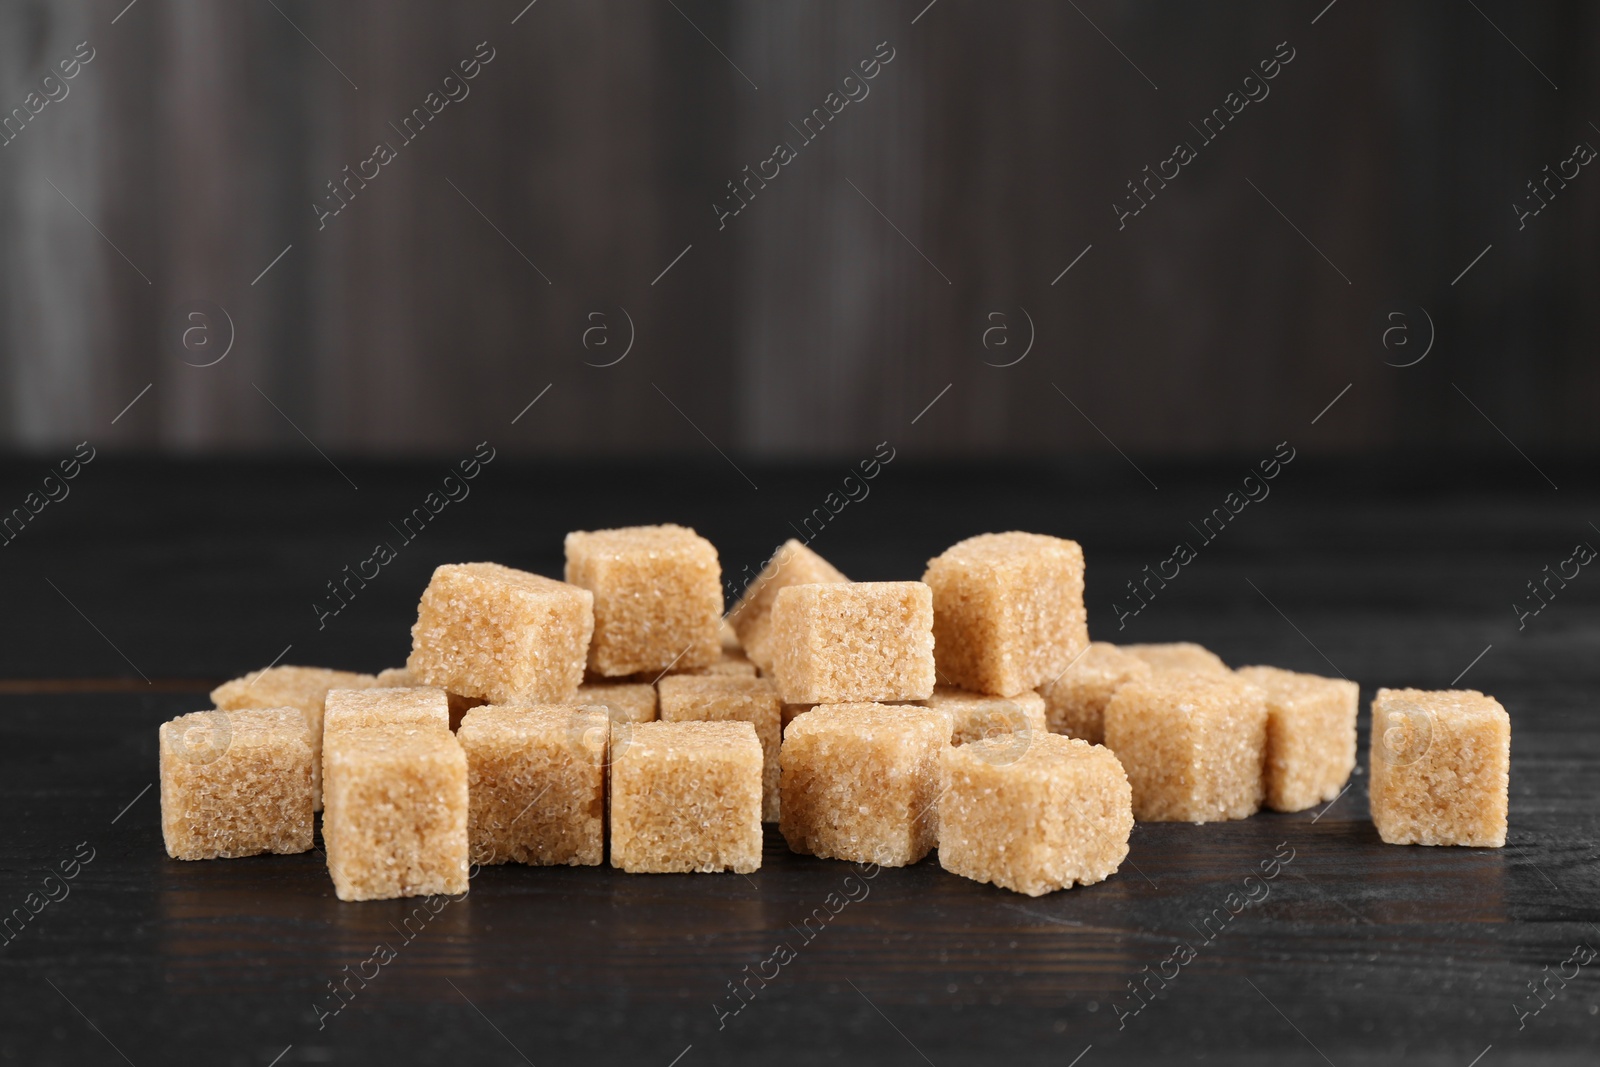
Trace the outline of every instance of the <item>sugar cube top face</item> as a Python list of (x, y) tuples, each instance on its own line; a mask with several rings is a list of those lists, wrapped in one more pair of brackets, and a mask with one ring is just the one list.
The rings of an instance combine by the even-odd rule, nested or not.
[(352, 689), (331, 689), (326, 697), (324, 719), (325, 747), (330, 742), (326, 740), (342, 729), (382, 726), (412, 726), (430, 728), (445, 732), (450, 729), (449, 702), (444, 690), (431, 687)]
[(920, 861), (938, 842), (942, 755), (949, 747), (950, 720), (935, 710), (912, 706), (890, 707), (870, 702), (818, 706), (792, 720), (785, 733), (781, 755), (781, 831), (793, 852), (892, 867)]
[(1222, 675), (1230, 673), (1224, 661), (1214, 653), (1200, 645), (1190, 642), (1134, 644), (1120, 646), (1123, 651), (1142, 660), (1156, 671), (1179, 671)]
[(946, 870), (1034, 897), (1073, 885), (1097, 883), (1116, 871), (1128, 852), (1128, 839), (1134, 824), (1131, 787), (1120, 763), (1107, 749), (1073, 738), (1041, 733), (1019, 754), (1003, 737), (980, 741), (947, 751), (944, 760), (947, 788), (940, 801), (939, 860)]
[(339, 900), (351, 901), (466, 892), (468, 885), (468, 780), (465, 754), (453, 734), (427, 727), (390, 726), (347, 728), (334, 735), (326, 752), (325, 808), (323, 831), (329, 868)]
[(1081, 738), (1093, 744), (1100, 744), (1104, 738), (1103, 718), (1105, 709), (1116, 689), (1130, 681), (1147, 677), (1153, 672), (1150, 665), (1125, 649), (1106, 642), (1093, 642), (1052, 682), (1048, 682), (1038, 690), (1045, 701), (1048, 727), (1051, 732)]
[(926, 699), (932, 694), (935, 682), (932, 592), (921, 582), (803, 584), (785, 587), (774, 597), (769, 638), (774, 657), (772, 674), (784, 703), (836, 703)]
[(1371, 815), (1383, 841), (1393, 844), (1452, 845), (1501, 848), (1506, 841), (1509, 779), (1510, 718), (1498, 701), (1476, 691), (1436, 691), (1379, 689), (1373, 701), (1369, 786)]
[(720, 624), (723, 606), (720, 565), (715, 547), (691, 529), (671, 524), (569, 533), (565, 539), (566, 580), (593, 592), (595, 628), (588, 652), (588, 667), (596, 674), (614, 677), (649, 671), (703, 667), (717, 662), (721, 654)]
[(712, 872), (727, 870), (748, 874), (760, 868), (763, 749), (752, 724), (745, 722), (694, 722), (650, 722), (615, 729), (610, 785), (611, 865), (631, 873)]
[(481, 706), (466, 713), (457, 737), (467, 757), (469, 809), (468, 832), (473, 864), (600, 865), (604, 850), (605, 773), (610, 733), (610, 713), (605, 707), (566, 705)]
[(159, 728), (160, 800), (164, 843), (170, 857), (183, 860), (242, 857), (264, 853), (288, 854), (309, 851), (313, 841), (312, 755), (308, 723), (299, 708), (285, 708), (198, 712), (180, 716)]
[(1265, 776), (1265, 806), (1278, 811), (1299, 811), (1337, 798), (1355, 766), (1359, 686), (1355, 682), (1300, 673), (1267, 666), (1251, 666), (1238, 669), (1237, 676), (1261, 689), (1266, 695), (1268, 718)]
[(1035, 691), (1026, 691), (1013, 697), (996, 697), (948, 687), (937, 687), (931, 697), (920, 703), (948, 717), (952, 729), (951, 744), (963, 745), (989, 737), (1004, 735), (1018, 735), (1024, 745), (1030, 737), (1047, 733), (1044, 699)]
[(656, 687), (647, 683), (586, 683), (580, 686), (574, 702), (581, 705), (604, 706), (608, 711), (613, 723), (633, 723), (653, 721), (657, 718), (658, 708)]
[(778, 591), (790, 585), (846, 582), (850, 580), (820, 556), (797, 540), (791, 539), (778, 548), (759, 575), (751, 582), (728, 616), (746, 655), (763, 670), (771, 670), (773, 659), (769, 639), (771, 627), (770, 613)]
[(923, 579), (933, 590), (935, 652), (942, 681), (965, 689), (1010, 697), (1054, 679), (1089, 642), (1083, 597), (1085, 556), (1077, 542), (1038, 534), (1011, 532), (981, 535), (958, 543), (930, 561)]
[(594, 625), (593, 595), (585, 589), (493, 563), (444, 564), (436, 569), (421, 599), (406, 668), (423, 684), (439, 687), (463, 697), (498, 703), (520, 699), (532, 701), (570, 700), (582, 680), (584, 662)]
[(298, 708), (307, 720), (313, 757), (313, 797), (315, 809), (321, 810), (321, 784), (323, 721), (325, 697), (331, 688), (355, 689), (379, 685), (376, 676), (328, 669), (293, 666), (275, 666), (227, 682), (213, 690), (210, 695), (217, 708), (223, 710), (288, 706)]
[(1105, 711), (1105, 744), (1120, 760), (1131, 784), (1134, 816), (1141, 821), (1187, 821), (1197, 823), (1244, 818), (1257, 812), (1262, 800), (1268, 712), (1263, 691), (1232, 676), (1158, 671), (1147, 679), (1130, 682), (1117, 689)]
[(779, 752), (782, 732), (781, 705), (775, 688), (770, 681), (751, 677), (677, 675), (663, 678), (659, 684), (659, 714), (662, 721), (744, 721), (752, 724), (763, 747), (763, 821), (774, 822), (779, 818)]

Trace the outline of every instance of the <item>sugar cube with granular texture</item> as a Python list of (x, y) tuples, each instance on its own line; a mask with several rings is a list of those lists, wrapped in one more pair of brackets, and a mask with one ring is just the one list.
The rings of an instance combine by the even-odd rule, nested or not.
[(1077, 542), (1038, 534), (1011, 532), (982, 535), (961, 541), (930, 561), (923, 578), (933, 591), (935, 655), (942, 683), (992, 695), (1013, 696), (1055, 678), (1089, 642), (1084, 603), (1084, 555)]
[(1240, 667), (1237, 676), (1264, 690), (1268, 712), (1265, 773), (1265, 805), (1271, 809), (1288, 812), (1299, 811), (1336, 798), (1355, 767), (1359, 686), (1355, 682), (1295, 672), (1268, 666)]
[(300, 710), (307, 721), (312, 750), (313, 800), (316, 811), (322, 808), (321, 774), (324, 701), (329, 690), (335, 688), (365, 688), (379, 684), (376, 676), (328, 669), (293, 666), (275, 666), (223, 683), (210, 693), (211, 698), (217, 709), (228, 710), (290, 706)]
[(597, 674), (614, 677), (642, 672), (710, 666), (721, 656), (720, 624), (723, 605), (720, 564), (714, 545), (688, 528), (670, 524), (570, 533), (565, 538), (566, 580), (593, 592), (595, 625), (588, 651), (588, 667)]
[(1501, 848), (1506, 842), (1509, 775), (1510, 719), (1497, 700), (1476, 691), (1432, 691), (1380, 688), (1372, 704), (1369, 800), (1372, 819), (1383, 841), (1393, 844), (1448, 845)]
[(605, 707), (565, 705), (490, 706), (473, 709), (465, 717), (457, 736), (467, 758), (469, 807), (468, 828), (471, 862), (485, 865), (512, 862), (534, 865), (600, 865), (604, 850), (605, 775), (610, 728), (609, 713)]
[(1118, 646), (1125, 652), (1138, 658), (1146, 663), (1155, 671), (1179, 671), (1223, 675), (1229, 673), (1229, 669), (1222, 659), (1209, 650), (1198, 644), (1190, 642), (1135, 644)]
[(935, 682), (932, 596), (928, 586), (919, 582), (791, 584), (780, 591), (773, 602), (769, 640), (773, 655), (773, 676), (784, 703), (835, 703), (925, 699), (932, 694)]
[(444, 564), (436, 568), (419, 604), (407, 668), (420, 684), (436, 686), (466, 698), (498, 703), (514, 700), (562, 702), (571, 698), (582, 680), (584, 662), (594, 625), (593, 595), (583, 588), (493, 563)]
[(1187, 821), (1197, 823), (1244, 818), (1257, 812), (1262, 802), (1267, 713), (1263, 690), (1231, 676), (1160, 670), (1147, 679), (1129, 682), (1116, 690), (1104, 713), (1105, 746), (1113, 751), (1127, 773), (1132, 790), (1134, 816), (1141, 821)]
[(309, 850), (313, 844), (312, 752), (308, 723), (299, 708), (283, 707), (269, 709), (213, 710), (185, 714), (161, 725), (159, 732), (160, 805), (164, 843), (170, 857), (183, 860), (242, 857), (264, 853), (297, 853)]
[[(426, 685), (407, 668), (387, 668), (377, 674), (377, 686), (381, 688), (408, 688)], [(487, 703), (481, 698), (469, 697), (447, 691), (450, 729), (453, 731), (457, 729), (466, 711)]]
[(944, 758), (946, 789), (940, 801), (939, 861), (944, 870), (1032, 896), (1080, 884), (1094, 884), (1114, 873), (1126, 855), (1133, 822), (1129, 781), (1116, 757), (1104, 747), (1053, 734), (1040, 734), (1020, 754), (1003, 738), (986, 739), (946, 751)]
[(658, 685), (660, 721), (744, 721), (752, 724), (763, 747), (763, 821), (777, 821), (779, 802), (779, 752), (781, 737), (781, 703), (771, 681), (750, 677), (676, 675), (663, 678)]
[(984, 738), (1008, 734), (1020, 735), (1025, 741), (1030, 736), (1046, 733), (1045, 702), (1039, 693), (1029, 690), (1012, 697), (998, 697), (942, 686), (936, 688), (932, 696), (920, 703), (948, 718), (952, 728), (951, 741), (952, 745), (964, 745)]
[(790, 722), (781, 747), (781, 831), (791, 849), (799, 853), (885, 866), (903, 866), (920, 861), (937, 842), (942, 755), (949, 747), (950, 720), (934, 710), (910, 706), (892, 707), (871, 703), (849, 703), (817, 707)]
[(753, 726), (746, 722), (657, 722), (614, 727), (610, 788), (611, 865), (631, 873), (712, 872), (727, 870), (749, 874), (761, 866), (762, 836), (761, 822), (763, 750)]
[(773, 656), (769, 640), (771, 624), (770, 614), (778, 591), (791, 585), (846, 582), (850, 580), (820, 556), (797, 540), (791, 539), (778, 548), (761, 572), (748, 586), (728, 617), (747, 656), (763, 670), (772, 670)]
[(386, 725), (343, 729), (331, 736), (325, 754), (325, 805), (323, 832), (329, 868), (339, 900), (351, 901), (465, 892), (468, 887), (468, 786), (466, 756), (454, 735), (433, 726)]
[(449, 706), (446, 691), (432, 687), (379, 687), (367, 689), (331, 689), (325, 700), (324, 726), (325, 748), (328, 739), (341, 730), (380, 726), (423, 727), (449, 731)]
[(1104, 737), (1103, 720), (1104, 710), (1117, 688), (1130, 681), (1148, 676), (1153, 672), (1149, 664), (1124, 649), (1105, 642), (1093, 642), (1052, 682), (1048, 682), (1038, 690), (1045, 700), (1048, 725), (1051, 732), (1084, 739), (1093, 744), (1101, 743)]
[(580, 686), (574, 702), (581, 705), (604, 706), (608, 711), (612, 722), (617, 724), (653, 721), (657, 718), (658, 708), (656, 687), (647, 683), (586, 683)]

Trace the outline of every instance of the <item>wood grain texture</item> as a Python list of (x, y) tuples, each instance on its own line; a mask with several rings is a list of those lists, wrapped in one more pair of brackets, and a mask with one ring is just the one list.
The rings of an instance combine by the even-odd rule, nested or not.
[[(1599, 748), (1591, 710), (1600, 687), (1600, 587), (1584, 572), (1519, 631), (1509, 605), (1544, 565), (1567, 557), (1600, 501), (1592, 470), (1552, 467), (1558, 494), (1523, 465), (1474, 470), (1296, 461), (1121, 632), (1111, 605), (1124, 586), (1238, 481), (1235, 467), (1149, 466), (1157, 492), (1125, 465), (954, 466), (895, 461), (815, 539), (814, 548), (858, 580), (912, 579), (940, 548), (980, 530), (1018, 528), (1076, 537), (1086, 546), (1091, 633), (1100, 640), (1202, 640), (1234, 664), (1264, 662), (1358, 679), (1366, 703), (1378, 685), (1471, 685), (1498, 696), (1513, 717), (1509, 846), (1498, 851), (1383, 846), (1366, 816), (1365, 758), (1346, 795), (1325, 809), (1204, 826), (1139, 824), (1124, 868), (1103, 884), (1030, 899), (961, 879), (928, 862), (863, 879), (850, 865), (794, 855), (769, 833), (762, 870), (751, 876), (628, 876), (612, 870), (498, 867), (480, 873), (467, 897), (406, 928), (416, 903), (339, 904), (319, 854), (184, 864), (163, 855), (154, 793), (156, 724), (204, 705), (211, 682), (263, 665), (292, 643), (285, 660), (373, 670), (401, 661), (418, 593), (435, 563), (481, 557), (558, 574), (563, 531), (672, 517), (717, 543), (727, 576), (762, 558), (839, 478), (833, 467), (752, 466), (753, 491), (725, 464), (525, 466), (501, 456), (339, 615), (318, 631), (310, 599), (442, 477), (440, 465), (349, 465), (358, 492), (324, 464), (94, 462), (1, 553), (0, 593), (11, 608), (0, 632), (0, 722), (0, 908), (8, 913), (84, 842), (95, 858), (0, 950), (0, 1059), (42, 1064), (112, 1062), (173, 1062), (498, 1062), (783, 1063), (1071, 1064), (1120, 1063), (1470, 1064), (1569, 1064), (1592, 1060), (1600, 982), (1587, 966), (1518, 1027), (1530, 990), (1583, 943), (1600, 948)], [(1264, 860), (1293, 851), (1264, 899), (1203, 935), (1197, 929)], [(1136, 1016), (1127, 984), (1157, 970), (1181, 940), (1197, 954)], [(397, 953), (335, 1016), (328, 984), (359, 968), (381, 941)], [(796, 954), (737, 1014), (728, 985), (760, 969), (781, 942)], [(20, 498), (39, 471), (0, 466), (0, 495)]]
[[(1283, 413), (1315, 413), (1348, 384), (1343, 416), (1312, 429), (1315, 440), (1348, 451), (1501, 450), (1494, 424), (1530, 453), (1595, 448), (1596, 334), (1594, 239), (1600, 212), (1587, 169), (1521, 229), (1511, 203), (1593, 130), (1595, 11), (1585, 4), (1383, 6), (1344, 1), (1323, 14), (1257, 1), (1172, 11), (1157, 5), (802, 3), (552, 3), (244, 4), (18, 0), (0, 14), (0, 108), (13, 108), (53, 60), (84, 38), (99, 50), (94, 64), (1, 155), (0, 444), (35, 450), (94, 437), (112, 448), (305, 452), (306, 440), (347, 455), (453, 451), (481, 440), (480, 418), (514, 414), (549, 384), (552, 392), (504, 445), (512, 453), (577, 456), (721, 448), (736, 455), (853, 457), (949, 387), (919, 454), (1098, 455), (1217, 455), (1270, 443)], [(498, 58), (325, 229), (312, 204), (482, 41)], [(897, 58), (738, 218), (720, 229), (712, 205), (883, 41)], [(1284, 41), (1295, 60), (1124, 229), (1111, 207)], [(172, 316), (199, 298), (227, 309), (237, 336), (227, 361), (204, 371), (183, 364)], [(1422, 343), (1421, 308), (1438, 334), (1432, 357), (1408, 370), (1378, 340), (1401, 309)], [(608, 369), (581, 341), (599, 311), (620, 351), (625, 309), (636, 342), (627, 360)], [(998, 312), (1015, 342), (1002, 353), (983, 347)], [(997, 368), (1023, 345), (1023, 308), (1037, 335), (1027, 360)], [(149, 383), (153, 391), (113, 426), (110, 420)]]

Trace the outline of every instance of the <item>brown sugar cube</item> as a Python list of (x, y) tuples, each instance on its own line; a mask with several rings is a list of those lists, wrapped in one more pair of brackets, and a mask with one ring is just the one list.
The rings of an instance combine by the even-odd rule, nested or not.
[(581, 705), (602, 706), (608, 710), (611, 722), (617, 724), (656, 721), (658, 713), (657, 693), (655, 686), (645, 683), (586, 683), (580, 686), (574, 702)]
[(366, 689), (331, 689), (325, 700), (324, 725), (325, 739), (344, 729), (384, 726), (421, 727), (449, 731), (449, 702), (444, 690), (432, 687), (381, 687)]
[(1338, 796), (1355, 766), (1359, 686), (1355, 682), (1295, 672), (1268, 666), (1240, 667), (1236, 675), (1264, 690), (1268, 713), (1265, 772), (1265, 805), (1274, 810), (1288, 812), (1301, 811)]
[(181, 860), (243, 857), (264, 853), (288, 854), (309, 851), (313, 842), (312, 751), (308, 723), (299, 708), (284, 707), (268, 709), (214, 710), (185, 714), (161, 725), (158, 736), (162, 832), (168, 855)]
[(422, 728), (448, 732), (450, 728), (448, 698), (443, 690), (430, 687), (381, 687), (368, 689), (331, 689), (325, 699), (323, 760), (342, 732), (370, 727), (393, 726), (404, 728)]
[(1477, 691), (1432, 691), (1380, 688), (1372, 703), (1370, 811), (1382, 841), (1393, 844), (1454, 845), (1501, 848), (1506, 842), (1509, 774), (1510, 719), (1498, 701)]
[(611, 865), (630, 873), (713, 872), (728, 870), (748, 874), (760, 868), (762, 856), (761, 824), (763, 749), (753, 726), (746, 722), (653, 722), (615, 727), (610, 784)]
[(774, 656), (773, 677), (785, 703), (838, 703), (925, 699), (932, 694), (935, 680), (932, 596), (928, 586), (919, 582), (793, 584), (779, 591), (773, 603), (769, 639)]
[(939, 863), (947, 871), (1034, 897), (1078, 884), (1094, 884), (1114, 873), (1129, 851), (1128, 841), (1134, 823), (1129, 782), (1119, 761), (1108, 749), (1080, 740), (1041, 732), (1019, 755), (1004, 737), (984, 740), (948, 750), (943, 757), (947, 787), (940, 801)]
[(1224, 661), (1214, 653), (1200, 645), (1190, 642), (1175, 642), (1158, 644), (1134, 644), (1118, 646), (1125, 652), (1145, 662), (1155, 671), (1174, 671), (1224, 675), (1230, 673)]
[(379, 684), (376, 676), (328, 669), (293, 666), (275, 666), (223, 683), (211, 692), (211, 698), (217, 709), (228, 710), (290, 706), (300, 710), (307, 721), (312, 751), (313, 798), (315, 811), (322, 808), (321, 774), (324, 701), (329, 690), (335, 688), (366, 688)]
[(1105, 642), (1092, 642), (1055, 680), (1038, 689), (1045, 701), (1048, 726), (1051, 732), (1084, 739), (1092, 744), (1100, 744), (1104, 738), (1103, 718), (1105, 709), (1116, 689), (1127, 682), (1149, 676), (1153, 671), (1149, 664), (1124, 649)]
[(412, 651), (405, 666), (418, 681), (471, 699), (499, 703), (515, 700), (560, 702), (571, 698), (582, 680), (584, 662), (594, 625), (593, 595), (585, 589), (493, 563), (444, 564), (436, 569), (419, 603), (417, 620), (412, 629)]
[(779, 804), (779, 753), (781, 737), (781, 705), (774, 687), (769, 681), (752, 677), (678, 675), (664, 678), (658, 683), (660, 721), (744, 721), (752, 724), (763, 747), (763, 821), (777, 821)]
[(958, 746), (1003, 734), (1015, 734), (1024, 739), (1047, 732), (1044, 700), (1037, 692), (1027, 691), (1012, 697), (998, 697), (942, 686), (936, 688), (933, 695), (919, 704), (943, 714), (951, 724), (951, 743)]
[(1244, 818), (1257, 812), (1262, 801), (1267, 715), (1265, 695), (1259, 688), (1229, 676), (1159, 671), (1147, 679), (1129, 682), (1116, 690), (1104, 713), (1105, 744), (1121, 762), (1132, 788), (1134, 816), (1141, 821), (1187, 821), (1197, 823)]
[(671, 524), (571, 533), (565, 538), (566, 580), (593, 592), (595, 631), (588, 650), (588, 667), (595, 673), (613, 678), (638, 672), (701, 667), (717, 663), (721, 654), (720, 623), (723, 606), (720, 565), (715, 547), (691, 529)]
[(892, 707), (870, 703), (848, 703), (815, 708), (792, 721), (784, 737), (781, 754), (781, 831), (792, 851), (821, 857), (901, 867), (921, 860), (937, 843), (942, 754), (949, 748), (949, 719), (934, 710), (908, 706)]
[[(426, 685), (406, 668), (390, 668), (379, 672), (377, 676), (377, 688), (410, 688)], [(449, 709), (449, 724), (452, 731), (458, 729), (464, 714), (472, 708), (485, 705), (486, 701), (480, 698), (468, 697), (461, 694), (446, 692)]]
[(471, 862), (486, 865), (513, 862), (534, 865), (600, 865), (604, 850), (605, 775), (610, 729), (610, 715), (605, 707), (565, 705), (482, 706), (468, 712), (457, 736), (467, 758), (469, 807), (468, 830)]
[(1009, 697), (1054, 679), (1089, 642), (1084, 603), (1084, 555), (1077, 542), (1038, 534), (1011, 532), (977, 536), (957, 543), (929, 562), (923, 579), (933, 590), (935, 654), (942, 682), (973, 691)]
[(770, 615), (778, 591), (791, 585), (846, 582), (850, 580), (820, 556), (797, 540), (790, 539), (777, 549), (759, 575), (752, 580), (728, 617), (747, 656), (763, 670), (772, 670), (773, 656), (770, 643), (771, 620)]
[(454, 735), (431, 726), (387, 726), (346, 728), (333, 735), (326, 750), (325, 809), (322, 827), (328, 863), (338, 899), (348, 901), (463, 893), (468, 889), (468, 784), (466, 756)]

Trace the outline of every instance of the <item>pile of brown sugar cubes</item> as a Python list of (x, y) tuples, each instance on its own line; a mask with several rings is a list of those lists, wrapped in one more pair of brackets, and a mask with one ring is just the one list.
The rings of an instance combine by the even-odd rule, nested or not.
[[(407, 666), (370, 675), (303, 667), (272, 667), (217, 687), (212, 710), (183, 715), (160, 727), (161, 801), (165, 847), (178, 860), (301, 852), (313, 848), (314, 812), (320, 809), (329, 873), (342, 901), (465, 892), (472, 864), (601, 865), (630, 872), (755, 872), (762, 864), (763, 822), (775, 822), (793, 852), (883, 866), (915, 864), (935, 848), (946, 871), (1030, 895), (1102, 881), (1120, 867), (1135, 819), (1202, 823), (1306, 808), (1338, 798), (1356, 763), (1357, 684), (1264, 666), (1232, 670), (1199, 644), (1119, 645), (1088, 641), (1082, 548), (1073, 541), (1031, 533), (982, 534), (931, 559), (921, 581), (853, 582), (797, 540), (782, 545), (724, 620), (720, 565), (715, 546), (686, 527), (664, 525), (568, 534), (564, 582), (486, 562), (438, 566), (420, 600)], [(1373, 703), (1371, 815), (1384, 842), (1497, 847), (1505, 843), (1510, 722), (1499, 703), (1478, 693), (1380, 689)]]

